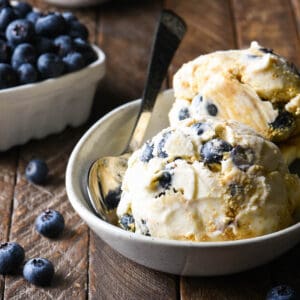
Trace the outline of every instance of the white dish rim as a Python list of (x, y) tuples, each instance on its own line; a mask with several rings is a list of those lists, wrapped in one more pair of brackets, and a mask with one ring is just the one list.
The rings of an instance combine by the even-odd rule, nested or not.
[[(75, 146), (69, 159), (66, 171), (66, 189), (69, 201), (75, 210), (84, 220), (89, 219), (88, 223), (93, 225), (91, 227), (97, 227), (101, 226), (105, 231), (121, 236), (130, 240), (134, 239), (139, 240), (145, 243), (179, 247), (208, 248), (231, 247), (241, 246), (249, 244), (258, 243), (285, 235), (295, 230), (300, 230), (300, 221), (288, 227), (278, 231), (257, 237), (250, 238), (231, 241), (201, 242), (192, 241), (174, 240), (156, 237), (150, 237), (139, 234), (126, 231), (99, 218), (93, 212), (82, 204), (80, 200), (77, 200), (76, 192), (73, 188), (73, 185), (76, 184), (75, 180), (72, 175), (73, 166), (76, 164), (76, 158), (78, 154), (94, 130), (113, 115), (132, 106), (136, 106), (140, 103), (141, 99), (137, 99), (126, 103), (117, 107), (103, 116), (93, 125), (87, 130)], [(170, 92), (170, 89), (163, 92), (163, 93)]]

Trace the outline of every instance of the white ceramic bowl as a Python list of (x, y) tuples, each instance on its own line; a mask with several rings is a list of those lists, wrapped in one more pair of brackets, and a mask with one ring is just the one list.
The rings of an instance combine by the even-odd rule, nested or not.
[[(201, 275), (208, 276), (229, 274), (249, 269), (265, 263), (282, 254), (300, 241), (300, 223), (278, 232), (255, 238), (236, 241), (222, 242), (193, 242), (169, 240), (145, 236), (128, 232), (105, 222), (95, 216), (87, 203), (86, 184), (87, 171), (92, 162), (99, 157), (111, 154), (118, 154), (124, 147), (140, 105), (140, 99), (117, 108), (98, 121), (93, 127), (89, 129), (76, 146), (69, 160), (66, 176), (66, 186), (69, 199), (75, 210), (94, 232), (113, 248), (133, 261), (151, 268), (165, 272), (184, 275)], [(154, 126), (147, 136), (149, 137), (168, 125), (166, 115), (173, 101), (173, 91), (166, 91), (160, 95), (151, 122)]]
[(51, 4), (57, 5), (65, 7), (81, 7), (93, 5), (99, 4), (105, 2), (109, 1), (107, 0), (45, 0), (45, 2), (47, 2)]
[(78, 126), (84, 122), (88, 118), (91, 108), (95, 92), (99, 81), (105, 74), (105, 55), (98, 47), (93, 46), (98, 56), (97, 60), (83, 69), (54, 79), (50, 79), (36, 83), (19, 86), (7, 89), (0, 90), (0, 151), (4, 151), (13, 146), (22, 144), (33, 138), (42, 138), (49, 134), (56, 133), (64, 129), (67, 125)]

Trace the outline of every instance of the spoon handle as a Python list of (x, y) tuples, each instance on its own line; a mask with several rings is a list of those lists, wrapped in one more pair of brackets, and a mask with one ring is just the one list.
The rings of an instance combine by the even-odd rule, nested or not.
[(127, 147), (125, 152), (132, 152), (140, 146), (143, 140), (157, 96), (167, 72), (168, 68), (173, 57), (186, 31), (186, 25), (184, 21), (172, 11), (168, 10), (162, 10), (153, 43), (151, 53), (151, 57), (148, 68), (146, 84), (143, 93), (141, 107)]

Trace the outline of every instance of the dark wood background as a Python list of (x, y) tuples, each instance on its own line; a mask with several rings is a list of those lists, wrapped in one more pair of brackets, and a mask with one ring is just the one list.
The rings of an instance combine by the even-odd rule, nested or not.
[[(49, 258), (55, 264), (56, 276), (51, 288), (37, 288), (29, 284), (20, 276), (0, 277), (0, 299), (108, 299), (264, 299), (268, 289), (273, 285), (279, 283), (287, 283), (295, 287), (300, 286), (300, 246), (295, 248), (272, 263), (254, 270), (226, 277), (192, 278), (169, 275), (151, 270), (131, 262), (114, 251), (96, 236), (80, 219), (68, 203), (64, 183), (65, 170), (68, 158), (75, 144), (87, 128), (101, 116), (116, 106), (133, 99), (139, 98), (143, 88), (153, 32), (160, 10), (164, 7), (172, 9), (186, 20), (189, 30), (173, 61), (165, 87), (170, 87), (173, 74), (181, 64), (201, 54), (216, 50), (247, 47), (252, 40), (256, 40), (266, 47), (272, 48), (300, 66), (299, 44), (300, 22), (300, 0), (201, 0), (129, 1), (122, 0), (109, 2), (101, 6), (73, 11), (89, 28), (91, 41), (99, 45), (107, 54), (107, 74), (105, 80), (100, 84), (94, 103), (93, 111), (88, 124), (76, 129), (66, 129), (63, 133), (51, 136), (40, 141), (33, 141), (25, 145), (0, 154), (0, 241), (16, 241), (24, 246), (27, 258), (39, 256)], [(64, 234), (59, 240), (51, 241), (41, 237), (35, 232), (33, 224), (36, 217), (42, 210), (49, 207), (61, 211), (64, 215), (67, 226)], [(50, 178), (45, 186), (36, 186), (28, 183), (24, 176), (24, 169), (28, 161), (35, 156), (46, 159), (50, 169)], [(49, 10), (58, 9), (49, 6), (40, 0), (32, 0), (31, 3), (42, 9)]]

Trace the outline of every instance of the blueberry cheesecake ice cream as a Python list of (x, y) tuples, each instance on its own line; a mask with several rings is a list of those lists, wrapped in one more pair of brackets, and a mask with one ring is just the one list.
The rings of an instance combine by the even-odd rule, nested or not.
[(300, 76), (294, 65), (289, 63), (282, 57), (276, 54), (270, 49), (264, 48), (256, 42), (252, 42), (250, 48), (242, 50), (219, 51), (205, 55), (200, 56), (192, 61), (184, 64), (174, 76), (173, 85), (176, 100), (169, 114), (170, 124), (174, 125), (186, 118), (204, 115), (216, 117), (228, 120), (235, 120), (248, 125), (269, 140), (277, 142), (298, 134), (300, 130)]
[(164, 130), (148, 141), (130, 157), (127, 170), (123, 179), (121, 199), (117, 209), (120, 226), (125, 229), (149, 236), (178, 240), (201, 241), (224, 241), (255, 237), (277, 231), (294, 223), (294, 215), (299, 204), (300, 186), (298, 177), (290, 174), (277, 146), (257, 133), (249, 127), (234, 121), (227, 121), (209, 117), (202, 117), (197, 119), (190, 118)]

